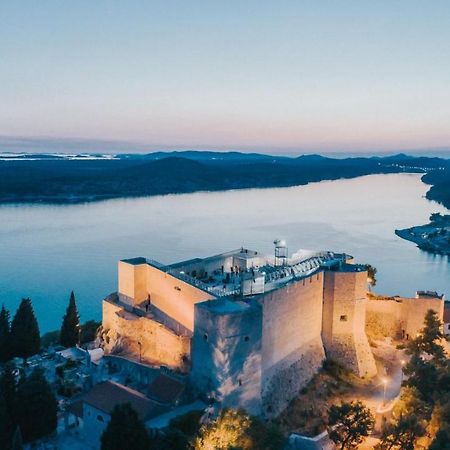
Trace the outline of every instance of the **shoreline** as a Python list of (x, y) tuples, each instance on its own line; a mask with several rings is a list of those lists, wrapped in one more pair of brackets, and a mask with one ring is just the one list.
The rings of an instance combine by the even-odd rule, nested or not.
[(441, 255), (450, 255), (450, 215), (433, 214), (430, 218), (430, 222), (428, 224), (416, 226), (404, 229), (396, 229), (394, 234), (405, 240), (415, 243), (418, 248), (429, 253)]

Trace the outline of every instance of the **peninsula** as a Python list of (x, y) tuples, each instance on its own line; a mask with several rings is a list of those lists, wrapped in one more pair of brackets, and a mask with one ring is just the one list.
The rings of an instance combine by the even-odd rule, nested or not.
[(405, 229), (395, 230), (395, 233), (402, 238), (416, 243), (420, 249), (436, 254), (450, 255), (450, 215), (442, 215), (438, 213), (435, 213), (430, 216), (430, 223)]

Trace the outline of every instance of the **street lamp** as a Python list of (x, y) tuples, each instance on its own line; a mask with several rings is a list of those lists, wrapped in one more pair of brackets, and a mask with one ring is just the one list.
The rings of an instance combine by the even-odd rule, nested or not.
[(386, 390), (388, 382), (387, 378), (383, 378), (382, 380), (383, 386), (383, 407), (386, 403)]

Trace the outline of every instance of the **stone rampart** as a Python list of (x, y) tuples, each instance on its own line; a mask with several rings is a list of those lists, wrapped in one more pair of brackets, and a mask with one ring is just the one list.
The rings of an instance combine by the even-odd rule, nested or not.
[(118, 304), (105, 300), (103, 304), (103, 329), (105, 334), (104, 341), (105, 352), (110, 352), (121, 347), (128, 353), (134, 354), (138, 359), (140, 354), (142, 359), (156, 365), (164, 365), (173, 369), (186, 370), (190, 355), (190, 338), (186, 336), (179, 336), (161, 324), (147, 317), (139, 317), (125, 310)]
[(367, 272), (355, 270), (350, 267), (346, 270), (325, 272), (324, 289), (324, 303), (322, 336), (327, 358), (333, 359), (347, 367), (361, 377), (371, 377), (377, 374), (376, 364), (365, 332), (366, 312), (366, 303)]
[(265, 415), (270, 416), (278, 414), (287, 406), (289, 402), (311, 379), (321, 367), (325, 356), (321, 338), (322, 312), (323, 273), (319, 273), (290, 284), (264, 295), (260, 301), (263, 309), (262, 348), (262, 395)]
[(424, 326), (424, 321), (426, 314), (430, 309), (437, 312), (439, 319), (443, 321), (444, 300), (440, 298), (408, 298), (397, 297), (390, 299), (370, 299), (367, 304), (366, 321), (366, 332), (372, 338), (391, 337), (395, 339), (407, 339), (414, 338)]

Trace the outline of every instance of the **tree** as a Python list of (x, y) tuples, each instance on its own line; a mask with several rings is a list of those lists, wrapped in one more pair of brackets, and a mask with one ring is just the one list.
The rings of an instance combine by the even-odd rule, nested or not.
[(251, 439), (248, 434), (251, 426), (251, 418), (242, 410), (223, 409), (215, 420), (205, 424), (201, 427), (199, 435), (195, 440), (194, 445), (195, 450), (228, 450), (234, 448), (238, 448), (241, 450), (250, 450), (252, 447)]
[(3, 363), (9, 360), (11, 356), (11, 351), (10, 328), (10, 315), (8, 310), (2, 305), (0, 312), (0, 363)]
[(448, 431), (444, 430), (440, 430), (436, 435), (431, 444), (429, 447), (429, 450), (450, 450), (450, 434)]
[(355, 449), (362, 442), (364, 437), (367, 437), (372, 430), (374, 425), (374, 419), (369, 409), (365, 407), (362, 402), (358, 401), (357, 402), (343, 403), (340, 405), (332, 405), (329, 410), (328, 415), (329, 434), (331, 438), (341, 450), (346, 449)]
[(420, 355), (425, 354), (433, 358), (435, 363), (443, 363), (446, 361), (446, 357), (442, 342), (445, 337), (442, 330), (443, 325), (441, 321), (440, 321), (436, 312), (430, 309), (425, 316), (424, 327), (415, 339), (410, 342), (408, 346), (408, 352), (413, 355), (416, 354)]
[(414, 450), (417, 438), (425, 434), (425, 429), (418, 417), (414, 414), (405, 415), (401, 414), (397, 420), (386, 424), (383, 428), (382, 435), (379, 443), (376, 448), (376, 450)]
[(21, 432), (19, 427), (16, 427), (16, 429), (13, 436), (11, 450), (23, 450), (23, 441)]
[(432, 400), (432, 396), (436, 393), (440, 384), (442, 385), (442, 378), (448, 379), (449, 374), (447, 369), (448, 361), (442, 343), (444, 336), (442, 330), (442, 325), (435, 311), (429, 310), (425, 316), (424, 327), (418, 335), (408, 343), (407, 352), (411, 357), (403, 372), (408, 376), (406, 383), (409, 386), (415, 387), (421, 394), (423, 399)]
[(10, 414), (13, 412), (14, 405), (17, 387), (15, 372), (15, 365), (11, 362), (7, 362), (4, 366), (3, 370), (0, 376), (0, 391), (3, 397), (7, 408)]
[(158, 433), (153, 437), (150, 438), (151, 442), (150, 447), (151, 449), (164, 450), (186, 450), (191, 448), (189, 444), (190, 440), (188, 436), (180, 430), (176, 428), (169, 427), (162, 433)]
[(84, 323), (81, 327), (80, 338), (80, 344), (84, 344), (95, 340), (96, 338), (98, 328), (101, 326), (101, 322), (98, 322), (93, 320), (89, 320)]
[(373, 266), (369, 264), (366, 264), (365, 267), (368, 273), (367, 278), (368, 278), (368, 282), (371, 286), (375, 286), (377, 281), (376, 279), (377, 269)]
[(8, 407), (4, 398), (0, 390), (0, 449), (9, 449), (12, 438), (13, 432), (13, 424)]
[(128, 404), (121, 404), (115, 406), (112, 412), (110, 421), (101, 437), (101, 450), (122, 450), (126, 449), (139, 450), (148, 450), (150, 447), (150, 439), (143, 423), (139, 418), (135, 410)]
[(80, 334), (80, 327), (79, 316), (76, 304), (75, 296), (73, 290), (70, 295), (69, 304), (63, 319), (60, 335), (60, 342), (62, 346), (67, 347), (72, 347), (79, 344)]
[(250, 429), (249, 434), (252, 440), (253, 444), (252, 448), (260, 450), (277, 450), (285, 447), (283, 444), (284, 439), (283, 435), (278, 427), (273, 424), (267, 424), (257, 417), (253, 417)]
[(20, 383), (17, 390), (15, 401), (15, 416), (23, 436), (25, 442), (33, 441), (39, 438), (49, 435), (55, 431), (57, 424), (57, 403), (51, 388), (41, 370), (35, 369), (32, 374)]
[(31, 300), (28, 298), (22, 300), (11, 324), (11, 341), (14, 356), (21, 357), (25, 359), (39, 352), (40, 348), (40, 336), (38, 324), (33, 310)]

